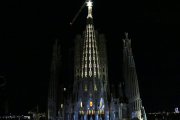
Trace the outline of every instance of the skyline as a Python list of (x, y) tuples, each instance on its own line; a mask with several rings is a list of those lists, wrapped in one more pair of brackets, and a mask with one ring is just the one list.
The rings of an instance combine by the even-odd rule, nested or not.
[[(165, 108), (174, 109), (178, 104), (180, 94), (180, 90), (178, 88), (179, 80), (178, 71), (180, 55), (178, 53), (179, 49), (178, 44), (178, 31), (172, 30), (173, 26), (179, 24), (175, 22), (172, 24), (170, 19), (168, 20), (161, 21), (161, 17), (158, 17), (159, 12), (156, 12), (157, 7), (153, 12), (146, 7), (144, 12), (139, 9), (142, 8), (137, 2), (133, 8), (134, 3), (130, 3), (129, 11), (124, 11), (125, 6), (121, 5), (122, 8), (118, 8), (118, 5), (107, 1), (103, 2), (98, 1), (94, 3), (94, 20), (95, 28), (106, 35), (106, 38), (108, 42), (109, 68), (110, 80), (117, 81), (122, 79), (118, 77), (121, 66), (122, 65), (118, 62), (122, 60), (122, 40), (124, 37), (124, 32), (129, 32), (129, 36), (132, 40), (132, 46), (138, 77), (140, 90), (140, 94), (147, 112), (151, 112), (151, 109), (157, 110)], [(48, 7), (42, 6), (40, 2), (36, 4), (32, 2), (31, 4), (23, 3), (16, 3), (17, 7), (13, 8), (14, 4), (12, 3), (11, 7), (4, 14), (3, 41), (0, 42), (1, 46), (1, 52), (2, 58), (0, 63), (1, 67), (0, 71), (0, 75), (4, 75), (8, 83), (8, 91), (13, 93), (15, 95), (10, 95), (11, 100), (22, 105), (22, 109), (31, 107), (32, 106), (26, 103), (31, 99), (32, 105), (39, 104), (45, 99), (46, 89), (48, 82), (52, 53), (52, 46), (54, 37), (57, 36), (60, 40), (62, 44), (63, 53), (67, 53), (69, 48), (73, 47), (73, 41), (76, 33), (81, 33), (85, 26), (85, 19), (84, 9), (72, 27), (69, 26), (69, 23), (72, 19), (82, 4), (83, 2), (74, 1), (71, 6), (68, 2), (53, 1), (49, 3), (43, 3)], [(65, 8), (58, 7), (60, 3), (64, 6), (70, 6), (67, 11), (63, 11)], [(166, 106), (167, 102), (172, 105)], [(133, 9), (137, 7), (141, 7), (135, 10)], [(69, 56), (63, 54), (66, 58)], [(17, 99), (16, 95), (21, 97)], [(110, 9), (105, 9), (110, 6)], [(114, 12), (115, 15), (111, 14)]]

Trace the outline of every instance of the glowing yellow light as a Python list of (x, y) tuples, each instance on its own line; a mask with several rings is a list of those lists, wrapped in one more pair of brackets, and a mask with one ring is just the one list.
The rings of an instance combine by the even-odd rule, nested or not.
[(91, 100), (90, 102), (90, 107), (94, 106), (93, 105), (93, 102)]

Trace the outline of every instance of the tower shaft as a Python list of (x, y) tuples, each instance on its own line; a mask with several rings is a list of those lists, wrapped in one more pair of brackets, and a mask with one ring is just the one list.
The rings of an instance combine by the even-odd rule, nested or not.
[(56, 120), (57, 110), (57, 105), (58, 107), (57, 100), (57, 92), (58, 82), (59, 76), (57, 75), (59, 75), (58, 71), (59, 73), (60, 61), (60, 45), (58, 45), (58, 41), (56, 40), (54, 45), (53, 48), (52, 61), (51, 68), (51, 72), (49, 84), (48, 97), (48, 112), (47, 110), (48, 114), (47, 112), (48, 116), (48, 120)]
[(137, 118), (141, 120), (142, 120), (141, 115), (141, 106), (142, 108), (141, 102), (139, 90), (137, 75), (135, 66), (134, 59), (132, 54), (131, 41), (128, 37), (128, 35), (126, 32), (126, 37), (127, 38), (123, 39), (124, 46), (123, 47), (123, 67), (125, 83), (125, 89), (126, 95), (128, 99), (129, 105), (129, 109), (131, 118)]
[[(100, 52), (106, 48), (102, 49), (98, 48), (103, 46), (98, 44), (97, 39), (103, 39), (98, 36), (96, 31), (95, 31), (93, 23), (92, 8), (92, 4), (91, 0), (87, 1), (88, 12), (86, 24), (87, 22), (86, 27), (84, 31), (82, 36), (77, 36), (75, 47), (75, 76), (74, 87), (75, 101), (75, 107), (74, 111), (75, 115), (75, 119), (89, 119), (89, 117), (94, 120), (104, 116), (105, 108), (106, 107), (108, 108), (108, 104), (106, 105), (107, 101), (104, 89), (104, 84), (105, 83), (107, 87), (107, 80), (106, 82), (102, 83), (105, 81), (105, 76), (103, 80), (102, 73), (106, 74), (107, 70), (103, 72), (102, 65), (104, 65), (104, 69), (108, 68), (105, 66), (105, 62), (108, 60), (100, 58), (105, 56), (104, 52)], [(102, 116), (99, 115), (101, 114)]]

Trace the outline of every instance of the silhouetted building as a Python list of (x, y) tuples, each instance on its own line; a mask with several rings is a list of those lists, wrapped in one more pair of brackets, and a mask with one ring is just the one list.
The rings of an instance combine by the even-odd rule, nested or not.
[(59, 103), (58, 100), (59, 100), (58, 97), (58, 88), (62, 86), (58, 86), (59, 75), (61, 62), (60, 45), (58, 42), (58, 41), (56, 38), (53, 48), (52, 60), (51, 69), (51, 73), (49, 82), (48, 97), (48, 105), (47, 114), (48, 120), (56, 120), (57, 118), (57, 114), (58, 114), (57, 112), (60, 107), (58, 103)]
[[(125, 39), (123, 39), (123, 77), (124, 81), (118, 85), (109, 85), (108, 74), (107, 54), (106, 47), (106, 40), (104, 35), (99, 33), (95, 29), (93, 23), (92, 8), (92, 4), (91, 0), (87, 1), (88, 12), (86, 24), (86, 27), (82, 35), (77, 35), (75, 40), (74, 71), (74, 78), (73, 89), (70, 93), (68, 88), (68, 96), (65, 97), (65, 101), (61, 105), (61, 107), (58, 112), (58, 119), (65, 120), (131, 120), (135, 119), (142, 120), (146, 120), (146, 114), (140, 98), (138, 82), (134, 60), (131, 45), (131, 41), (128, 37), (128, 33), (125, 33)], [(56, 110), (54, 107), (52, 111)], [(54, 103), (49, 105), (54, 105), (55, 101)], [(53, 117), (56, 114), (52, 114)], [(55, 89), (56, 87), (52, 88)]]

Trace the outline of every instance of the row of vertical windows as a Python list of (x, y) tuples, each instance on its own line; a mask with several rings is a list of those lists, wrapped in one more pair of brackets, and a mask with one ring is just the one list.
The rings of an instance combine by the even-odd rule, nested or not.
[[(83, 74), (83, 72), (86, 78), (87, 76), (88, 73), (91, 78), (92, 74), (92, 68), (94, 68), (93, 71), (93, 73), (95, 77), (97, 73), (100, 74), (99, 69), (99, 62), (97, 48), (95, 37), (93, 25), (87, 25), (87, 28), (85, 34), (85, 39), (83, 49), (83, 54), (82, 65), (83, 63), (82, 68), (82, 77), (84, 77)], [(89, 59), (89, 69), (87, 65), (88, 61)], [(86, 57), (89, 55), (89, 58)], [(93, 62), (93, 63), (90, 62), (94, 61)], [(92, 57), (91, 55), (92, 53)]]

